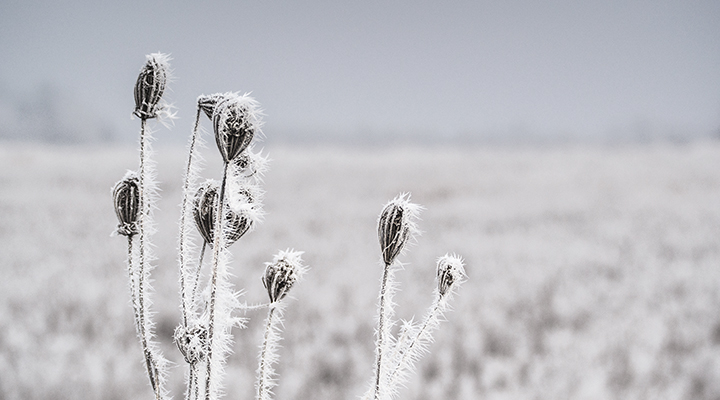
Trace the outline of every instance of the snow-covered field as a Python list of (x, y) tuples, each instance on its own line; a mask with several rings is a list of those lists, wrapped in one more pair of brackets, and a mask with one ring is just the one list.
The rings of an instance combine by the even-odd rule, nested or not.
[[(436, 257), (452, 251), (465, 257), (469, 277), (417, 372), (401, 395), (403, 399), (716, 399), (720, 392), (720, 142), (702, 142), (681, 146), (657, 145), (617, 147), (418, 149), (269, 147), (270, 170), (265, 179), (267, 217), (261, 225), (232, 247), (236, 288), (244, 288), (247, 302), (262, 302), (266, 296), (259, 279), (264, 265), (278, 249), (302, 249), (311, 272), (294, 288), (286, 316), (276, 399), (352, 399), (363, 393), (372, 375), (374, 318), (380, 274), (376, 219), (384, 203), (405, 190), (426, 208), (419, 223), (423, 234), (401, 259), (406, 265), (397, 277), (402, 287), (396, 298), (400, 318), (420, 317), (431, 302)], [(117, 224), (109, 191), (113, 184), (138, 163), (135, 148), (53, 147), (0, 143), (0, 399), (107, 399), (152, 398), (134, 331), (125, 266), (126, 239), (109, 236)], [(155, 215), (159, 232), (154, 238), (159, 258), (154, 275), (158, 332), (166, 356), (175, 362), (171, 387), (175, 398), (182, 398), (184, 362), (169, 338), (179, 321), (178, 273), (175, 252), (184, 149), (167, 147), (156, 150), (162, 199)], [(250, 312), (249, 329), (234, 332), (237, 344), (229, 361), (226, 387), (227, 399), (251, 399), (263, 314)], [(207, 149), (205, 176), (218, 178), (220, 169), (214, 145)]]

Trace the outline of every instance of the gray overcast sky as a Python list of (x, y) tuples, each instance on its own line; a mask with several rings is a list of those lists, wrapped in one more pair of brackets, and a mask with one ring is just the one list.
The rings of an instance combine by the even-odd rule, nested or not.
[(117, 124), (116, 130), (135, 133), (137, 121), (129, 121), (133, 105), (132, 88), (145, 54), (160, 51), (172, 54), (175, 79), (167, 98), (178, 107), (180, 119), (174, 130), (191, 128), (196, 96), (221, 91), (251, 91), (266, 111), (266, 133), (322, 131), (340, 134), (366, 129), (451, 134), (525, 129), (539, 133), (593, 135), (643, 124), (706, 133), (720, 128), (720, 0), (624, 1), (308, 1), (30, 1), (2, 0), (0, 7), (0, 90), (25, 94), (46, 83), (72, 95), (77, 106)]

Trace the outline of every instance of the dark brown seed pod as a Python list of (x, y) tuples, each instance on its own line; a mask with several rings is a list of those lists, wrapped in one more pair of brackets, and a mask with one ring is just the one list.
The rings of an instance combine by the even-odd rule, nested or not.
[(232, 161), (249, 146), (259, 127), (257, 104), (254, 99), (247, 96), (239, 96), (234, 94), (230, 94), (216, 104), (214, 110), (212, 119), (214, 132), (218, 148), (223, 158), (226, 163)]
[(297, 252), (290, 250), (278, 252), (271, 263), (266, 263), (266, 269), (264, 274), (261, 278), (263, 285), (266, 289), (271, 303), (281, 300), (286, 296), (288, 292), (307, 269), (302, 264), (301, 256), (302, 252)]
[[(205, 242), (211, 245), (214, 243), (215, 209), (216, 210), (218, 198), (218, 188), (216, 182), (207, 182), (199, 188), (195, 196), (193, 213), (195, 222), (198, 229)], [(245, 217), (227, 208), (224, 212), (226, 216), (226, 227), (225, 240), (226, 246), (229, 246), (241, 238), (252, 226), (252, 221)]]
[(173, 336), (173, 340), (187, 363), (192, 365), (204, 360), (207, 352), (207, 336), (208, 332), (206, 327), (199, 324), (192, 324), (188, 326), (179, 325), (176, 329)]
[(463, 281), (466, 276), (463, 260), (459, 256), (446, 254), (445, 256), (439, 258), (437, 262), (437, 282), (438, 292), (441, 297), (446, 295), (451, 290), (453, 286)]
[(113, 191), (114, 207), (119, 223), (117, 230), (118, 234), (130, 237), (138, 233), (137, 219), (139, 211), (140, 194), (139, 191), (139, 180), (137, 176), (134, 172), (130, 172), (120, 181), (114, 186)]
[(169, 58), (166, 54), (155, 53), (147, 56), (147, 61), (139, 73), (134, 89), (135, 109), (133, 114), (142, 119), (156, 118), (160, 109), (159, 102), (165, 90), (168, 76), (169, 65), (168, 62)]
[(220, 93), (216, 93), (211, 95), (202, 95), (198, 97), (198, 107), (206, 114), (208, 118), (212, 120), (214, 111), (217, 104), (223, 100), (227, 95)]
[(402, 194), (391, 201), (383, 208), (378, 221), (378, 234), (383, 260), (386, 265), (392, 264), (396, 258), (401, 252), (408, 241), (416, 231), (414, 220), (420, 207), (409, 202), (409, 194)]

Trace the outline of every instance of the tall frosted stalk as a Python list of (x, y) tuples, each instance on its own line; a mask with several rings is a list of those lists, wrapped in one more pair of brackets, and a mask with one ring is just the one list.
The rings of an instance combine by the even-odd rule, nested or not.
[[(139, 73), (134, 90), (135, 108), (133, 112), (141, 121), (139, 146), (140, 158), (138, 173), (129, 173), (115, 186), (114, 193), (115, 208), (120, 224), (115, 232), (128, 237), (128, 264), (131, 294), (136, 328), (144, 357), (145, 366), (156, 400), (163, 399), (167, 396), (164, 387), (167, 363), (153, 340), (154, 325), (149, 317), (151, 287), (149, 283), (153, 257), (150, 247), (150, 236), (153, 230), (152, 214), (157, 190), (154, 178), (154, 171), (151, 156), (151, 132), (147, 126), (147, 120), (162, 115), (170, 116), (167, 105), (161, 101), (169, 75), (169, 56), (156, 53), (147, 56), (147, 61)], [(138, 244), (136, 252), (132, 242), (134, 235), (138, 235)]]
[(459, 256), (447, 254), (437, 260), (437, 286), (433, 294), (434, 301), (429, 308), (425, 318), (418, 328), (409, 323), (405, 328), (406, 335), (404, 340), (398, 340), (397, 350), (394, 354), (396, 358), (393, 361), (394, 366), (388, 380), (388, 386), (393, 393), (397, 392), (398, 386), (406, 381), (408, 375), (414, 368), (416, 361), (426, 352), (433, 339), (433, 331), (437, 329), (444, 314), (448, 309), (448, 304), (454, 292), (466, 278), (463, 261)]
[(395, 289), (393, 264), (408, 242), (417, 232), (415, 220), (420, 209), (418, 205), (410, 203), (410, 194), (401, 194), (391, 201), (383, 208), (378, 221), (378, 235), (384, 267), (381, 282), (378, 309), (378, 325), (376, 333), (376, 344), (375, 377), (372, 392), (372, 398), (376, 400), (388, 398), (389, 394), (387, 390), (388, 370), (389, 363), (385, 356), (390, 353), (393, 340), (390, 331), (392, 326), (393, 306), (392, 298)]
[(273, 366), (279, 359), (277, 351), (281, 337), (280, 332), (284, 307), (283, 300), (288, 292), (306, 271), (307, 267), (303, 266), (301, 257), (302, 253), (291, 250), (285, 250), (278, 253), (270, 263), (266, 263), (266, 270), (261, 280), (267, 291), (270, 301), (268, 315), (265, 322), (265, 331), (259, 357), (259, 364), (257, 372), (256, 393), (256, 400), (271, 400), (273, 388), (276, 384)]
[[(208, 312), (208, 344), (206, 378), (206, 400), (217, 397), (218, 388), (223, 360), (223, 349), (226, 345), (223, 340), (217, 340), (217, 336), (225, 336), (225, 330), (229, 328), (224, 320), (228, 316), (224, 315), (228, 310), (223, 308), (221, 318), (217, 317), (216, 310), (218, 299), (218, 291), (225, 289), (223, 282), (218, 282), (226, 276), (226, 261), (227, 255), (222, 251), (224, 246), (222, 234), (214, 234), (212, 268), (210, 282), (210, 296)], [(228, 165), (226, 161), (223, 168), (223, 175), (216, 207), (215, 216), (223, 216), (225, 197), (225, 188), (227, 180)], [(222, 226), (223, 218), (215, 217), (214, 232), (223, 232)], [(224, 298), (220, 296), (220, 302)]]
[[(182, 323), (186, 328), (190, 320), (196, 318), (195, 313), (195, 301), (192, 288), (197, 285), (194, 281), (198, 274), (193, 272), (193, 267), (190, 262), (193, 258), (191, 235), (193, 222), (192, 221), (192, 201), (191, 197), (194, 190), (194, 186), (197, 179), (199, 167), (197, 165), (196, 148), (202, 145), (199, 135), (199, 126), (201, 109), (199, 104), (196, 111), (195, 122), (188, 146), (188, 159), (185, 171), (185, 178), (183, 184), (183, 196), (181, 206), (180, 226), (178, 255), (180, 267), (180, 280)], [(197, 266), (199, 271), (200, 265)]]
[[(254, 99), (232, 93), (228, 93), (211, 97), (213, 128), (217, 146), (223, 158), (223, 177), (220, 184), (217, 203), (215, 207), (213, 229), (213, 252), (210, 276), (210, 296), (207, 313), (208, 327), (208, 341), (205, 386), (205, 400), (217, 399), (220, 392), (224, 363), (230, 348), (231, 328), (235, 322), (230, 313), (239, 306), (229, 280), (228, 264), (230, 255), (226, 245), (228, 235), (231, 230), (225, 208), (226, 201), (233, 211), (253, 212), (258, 202), (250, 196), (238, 196), (243, 185), (237, 181), (244, 181), (244, 177), (239, 174), (245, 166), (238, 166), (235, 162), (243, 160), (243, 154), (249, 146), (255, 134), (260, 132), (260, 112)], [(228, 200), (228, 185), (232, 185), (233, 189)], [(239, 201), (237, 197), (242, 197), (251, 203)], [(204, 111), (209, 114), (209, 108)], [(231, 213), (230, 220), (234, 220)]]

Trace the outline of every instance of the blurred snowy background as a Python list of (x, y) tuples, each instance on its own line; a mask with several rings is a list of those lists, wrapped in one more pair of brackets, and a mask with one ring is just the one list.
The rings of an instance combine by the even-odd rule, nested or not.
[[(62, 2), (9, 0), (0, 3), (0, 359), (0, 399), (119, 399), (152, 397), (134, 331), (126, 276), (124, 239), (109, 236), (116, 224), (109, 190), (137, 162), (138, 120), (131, 120), (133, 84), (147, 52), (171, 52), (176, 77), (166, 98), (177, 106), (179, 118), (171, 129), (157, 125), (157, 158), (162, 200), (156, 214), (158, 266), (154, 274), (158, 332), (166, 355), (179, 365), (172, 372), (172, 391), (180, 399), (184, 365), (170, 338), (180, 318), (175, 246), (183, 164), (197, 96), (218, 91), (252, 91), (267, 113), (265, 152), (272, 160), (265, 182), (267, 219), (233, 247), (236, 288), (246, 288), (245, 300), (258, 303), (266, 297), (259, 279), (264, 265), (278, 249), (299, 248), (312, 270), (294, 292), (287, 311), (277, 399), (353, 399), (364, 391), (372, 373), (374, 319), (380, 271), (375, 222), (384, 202), (406, 190), (423, 206), (420, 239), (403, 258), (398, 316), (421, 316), (430, 301), (436, 258), (450, 251), (465, 256), (470, 277), (401, 399), (720, 399), (720, 102), (720, 3), (715, 1), (491, 2), (251, 2)], [(251, 399), (263, 315), (250, 313), (250, 328), (238, 332), (227, 381), (228, 398)], [(207, 137), (205, 178), (219, 178), (220, 166), (214, 143)]]

